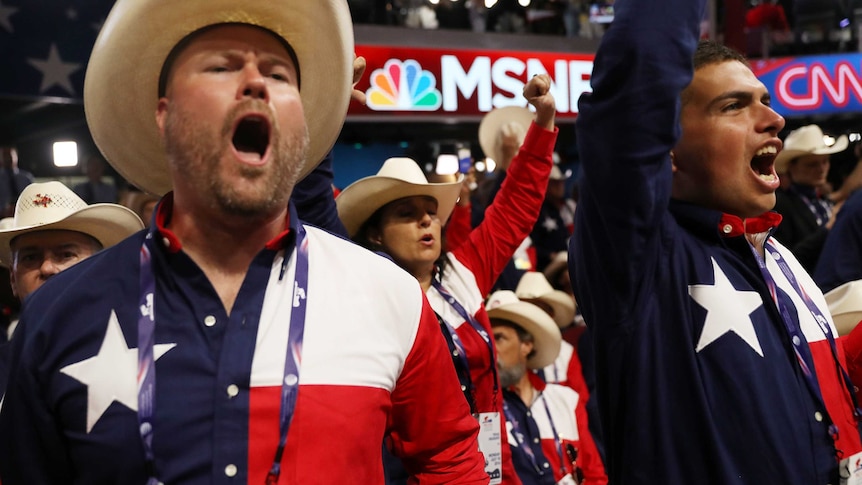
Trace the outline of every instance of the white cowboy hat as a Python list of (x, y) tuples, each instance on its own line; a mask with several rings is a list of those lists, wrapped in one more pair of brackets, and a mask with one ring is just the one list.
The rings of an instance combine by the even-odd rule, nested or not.
[(560, 328), (564, 328), (573, 324), (576, 307), (574, 299), (565, 292), (553, 288), (543, 273), (530, 271), (523, 274), (514, 292), (518, 298), (525, 301), (538, 300), (547, 305), (552, 309), (553, 313), (551, 316), (556, 324)]
[(377, 174), (357, 180), (342, 191), (336, 199), (338, 213), (350, 237), (354, 237), (366, 221), (379, 209), (390, 202), (406, 197), (426, 195), (434, 198), (438, 202), (437, 215), (444, 226), (459, 198), (463, 177), (459, 174), (458, 181), (446, 183), (429, 183), (422, 170), (413, 159), (402, 157), (394, 157), (386, 160)]
[(487, 113), (482, 119), (479, 126), (478, 135), (480, 145), (486, 157), (490, 157), (498, 164), (502, 163), (503, 157), (499, 140), (500, 129), (506, 124), (510, 122), (515, 122), (523, 128), (523, 132), (526, 134), (536, 115), (526, 107), (510, 106), (511, 107), (497, 108)]
[(811, 154), (818, 155), (834, 154), (843, 151), (848, 147), (849, 142), (847, 135), (841, 135), (830, 145), (825, 144), (824, 134), (819, 126), (813, 124), (804, 126), (790, 132), (784, 141), (783, 148), (776, 157), (775, 162), (776, 173), (781, 173), (785, 172), (790, 161), (798, 157)]
[(857, 325), (862, 319), (862, 280), (855, 280), (844, 284), (828, 292), (824, 295), (835, 326), (839, 336), (844, 336), (849, 334)]
[(17, 236), (31, 232), (49, 230), (66, 230), (84, 233), (98, 240), (104, 248), (114, 245), (127, 237), (144, 228), (142, 221), (132, 210), (117, 204), (103, 203), (88, 205), (76, 194), (60, 182), (53, 181), (44, 183), (34, 183), (25, 187), (17, 201), (12, 225), (0, 231), (0, 264), (11, 266), (12, 260), (11, 241)]
[(561, 271), (568, 271), (568, 264), (567, 251), (563, 250), (556, 253), (552, 260), (547, 265), (543, 271), (544, 275), (548, 281), (555, 281)]
[(490, 295), (486, 304), (486, 308), (489, 318), (503, 320), (516, 324), (532, 335), (534, 342), (534, 355), (527, 360), (527, 367), (531, 369), (541, 369), (554, 362), (560, 351), (562, 337), (559, 329), (550, 316), (543, 310), (534, 304), (522, 301), (511, 290), (499, 290)]
[(354, 50), (352, 23), (347, 3), (343, 0), (117, 0), (105, 22), (90, 56), (84, 87), (84, 107), (92, 137), (105, 157), (124, 178), (141, 189), (159, 195), (171, 190), (172, 184), (155, 119), (161, 70), (172, 49), (188, 35), (208, 26), (229, 23), (259, 26), (279, 36), (291, 46), (298, 60), (301, 86), (300, 93), (310, 140), (307, 162), (302, 171), (303, 176), (310, 172), (335, 143), (344, 121), (350, 100)]

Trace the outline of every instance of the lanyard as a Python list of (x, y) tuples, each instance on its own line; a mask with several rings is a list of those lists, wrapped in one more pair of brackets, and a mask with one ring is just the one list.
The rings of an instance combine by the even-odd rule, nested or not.
[[(155, 385), (156, 371), (153, 357), (155, 341), (155, 320), (154, 305), (155, 283), (150, 250), (145, 242), (142, 246), (140, 257), (140, 293), (139, 302), (142, 314), (138, 322), (138, 417), (140, 434), (144, 448), (148, 478), (147, 485), (157, 485), (154, 463), (154, 452), (152, 447), (153, 419), (155, 412)], [(308, 286), (308, 242), (305, 237), (305, 231), (301, 223), (296, 230), (296, 268), (293, 289), (293, 297), (287, 348), (282, 385), (280, 418), (279, 428), (280, 432), (278, 445), (272, 467), (266, 478), (266, 484), (276, 484), (280, 473), (280, 464), (294, 412), (299, 388), (299, 379), (302, 346), (304, 335)], [(289, 255), (285, 254), (282, 262), (281, 277), (285, 272)]]
[(801, 200), (805, 203), (808, 208), (815, 217), (817, 226), (822, 228), (831, 216), (832, 212), (832, 207), (822, 199), (814, 195), (813, 200), (795, 186), (791, 185), (790, 189), (799, 196)]
[[(834, 423), (829, 415), (813, 369), (809, 367), (802, 355), (803, 345), (807, 345), (807, 341), (802, 334), (801, 329), (794, 325), (787, 307), (778, 297), (777, 284), (769, 271), (764, 260), (754, 247), (750, 246), (772, 297), (778, 308), (788, 333), (798, 362), (805, 378), (807, 387), (818, 400), (821, 408), (829, 420), (829, 431), (835, 441), (838, 437), (838, 428)], [(853, 386), (846, 371), (840, 362), (838, 355), (834, 337), (826, 319), (821, 311), (801, 286), (787, 263), (782, 256), (768, 241), (764, 246), (766, 250), (770, 252), (784, 275), (798, 295), (803, 301), (820, 328), (828, 342), (836, 365), (841, 370), (843, 379), (852, 400), (854, 417), (858, 420), (861, 415), (854, 395)]]
[[(493, 388), (495, 401), (498, 391), (498, 378), (493, 343), (488, 333), (474, 317), (446, 290), (442, 286), (439, 281), (433, 280), (432, 285), (438, 292), (453, 308), (464, 320), (468, 322), (487, 344), (490, 356), (490, 367), (493, 374)], [(459, 338), (455, 330), (447, 323), (446, 327), (452, 336), (453, 342), (460, 342)], [(464, 363), (469, 370), (466, 359), (466, 353), (463, 353), (463, 343), (460, 348), (464, 357)]]
[(507, 401), (504, 399), (503, 404), (503, 408), (506, 419), (512, 426), (512, 433), (518, 444), (517, 450), (518, 450), (525, 455), (532, 465), (536, 473), (542, 477), (544, 474), (544, 470), (538, 465), (535, 454), (529, 444), (527, 444), (524, 438), (525, 435), (521, 432), (518, 420), (514, 417), (509, 409)]
[[(565, 466), (565, 455), (563, 451), (562, 441), (555, 427), (553, 419), (548, 405), (543, 393), (541, 393), (539, 397), (543, 402), (546, 413), (552, 432), (560, 462), (560, 473), (563, 477), (569, 473)], [(574, 468), (574, 463), (572, 465)]]

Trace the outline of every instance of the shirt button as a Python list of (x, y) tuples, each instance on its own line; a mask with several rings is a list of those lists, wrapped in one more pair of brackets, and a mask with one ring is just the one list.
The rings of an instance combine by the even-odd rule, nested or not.
[(534, 438), (533, 441), (535, 443), (539, 443), (539, 438)]
[(452, 354), (454, 357), (458, 357), (459, 356), (459, 352), (456, 350), (457, 351), (453, 351)]
[(797, 336), (793, 336), (792, 340), (793, 344), (797, 346), (800, 345), (801, 341), (799, 337)]
[(230, 464), (225, 467), (225, 475), (229, 477), (233, 477), (237, 474), (237, 470), (238, 471), (236, 466), (232, 464)]
[(549, 469), (549, 463), (545, 462), (543, 465), (543, 468), (547, 469), (548, 467)]
[(531, 412), (528, 411), (526, 414), (527, 417), (530, 417), (531, 416)]
[(239, 387), (233, 384), (232, 384), (227, 387), (227, 393), (230, 398), (237, 396), (239, 392)]
[(462, 392), (466, 391), (466, 387), (465, 385), (461, 385), (461, 388)]
[(167, 248), (170, 248), (171, 244), (169, 239), (167, 237), (163, 237), (162, 240), (163, 245)]
[(213, 315), (209, 315), (204, 318), (204, 323), (206, 326), (211, 327), (215, 325), (216, 323), (216, 319)]
[(821, 422), (823, 419), (821, 412), (817, 411), (816, 413), (815, 411), (814, 417), (816, 421)]
[(729, 224), (725, 224), (722, 229), (725, 234), (727, 234), (731, 233), (733, 229), (731, 225)]

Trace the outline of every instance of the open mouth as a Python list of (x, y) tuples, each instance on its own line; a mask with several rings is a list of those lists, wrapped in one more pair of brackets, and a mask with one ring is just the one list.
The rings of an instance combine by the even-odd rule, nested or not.
[(433, 242), (434, 239), (432, 235), (429, 234), (424, 236), (419, 240), (426, 243), (430, 243)]
[(774, 162), (778, 152), (778, 148), (772, 144), (761, 148), (756, 152), (750, 163), (752, 170), (762, 179), (768, 181), (774, 180), (776, 176), (774, 169)]
[(240, 120), (235, 129), (232, 142), (237, 151), (241, 153), (256, 154), (261, 158), (263, 158), (269, 146), (270, 134), (270, 126), (268, 122), (263, 116), (251, 115)]

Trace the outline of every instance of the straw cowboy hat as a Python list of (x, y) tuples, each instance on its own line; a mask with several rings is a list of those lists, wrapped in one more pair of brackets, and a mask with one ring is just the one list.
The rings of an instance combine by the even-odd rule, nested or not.
[(848, 138), (845, 134), (838, 137), (834, 143), (830, 145), (826, 145), (824, 138), (824, 134), (819, 126), (813, 124), (804, 126), (793, 131), (785, 138), (783, 148), (776, 157), (775, 162), (776, 172), (781, 173), (785, 172), (790, 161), (800, 156), (813, 154), (816, 155), (824, 155), (837, 153), (845, 150), (848, 146)]
[(576, 306), (572, 297), (564, 292), (553, 288), (543, 273), (532, 271), (523, 274), (514, 292), (518, 298), (525, 301), (538, 300), (547, 305), (552, 309), (553, 313), (551, 316), (556, 324), (560, 328), (564, 328), (573, 324), (575, 314)]
[(527, 360), (527, 367), (531, 369), (541, 369), (554, 362), (560, 351), (562, 337), (559, 329), (550, 316), (543, 310), (534, 304), (522, 301), (511, 290), (499, 290), (490, 295), (486, 304), (486, 308), (489, 318), (507, 321), (516, 324), (532, 335), (534, 342), (534, 355)]
[(840, 336), (848, 335), (857, 325), (862, 319), (862, 280), (855, 280), (844, 284), (830, 291), (824, 295), (830, 312), (837, 331)]
[(308, 174), (333, 146), (343, 125), (350, 99), (354, 51), (352, 22), (346, 0), (117, 0), (107, 18), (91, 53), (84, 84), (84, 104), (87, 121), (94, 140), (105, 157), (124, 178), (143, 190), (159, 195), (171, 190), (172, 184), (155, 119), (161, 70), (172, 49), (188, 35), (205, 27), (226, 23), (254, 25), (267, 29), (290, 44), (298, 60), (301, 84), (300, 93), (310, 140), (307, 162), (301, 174)]
[(12, 261), (11, 242), (15, 237), (27, 233), (48, 230), (66, 230), (84, 233), (98, 240), (104, 248), (111, 246), (144, 228), (142, 221), (132, 210), (117, 204), (103, 203), (88, 205), (76, 194), (60, 182), (53, 181), (44, 183), (33, 183), (24, 188), (17, 201), (12, 223), (0, 231), (0, 264), (11, 266)]
[(430, 196), (438, 202), (437, 213), (440, 223), (445, 225), (459, 197), (462, 183), (463, 175), (459, 176), (457, 181), (446, 183), (429, 183), (421, 169), (413, 159), (402, 157), (394, 157), (386, 160), (377, 174), (357, 180), (342, 191), (336, 199), (338, 213), (350, 236), (354, 237), (366, 221), (379, 209), (389, 203), (402, 198), (416, 196)]
[(502, 127), (508, 123), (513, 122), (522, 128), (525, 135), (536, 115), (526, 107), (510, 106), (511, 107), (497, 108), (487, 113), (482, 119), (479, 126), (478, 136), (480, 145), (486, 157), (491, 157), (496, 163), (501, 163), (503, 157), (500, 143), (499, 142), (499, 134)]

